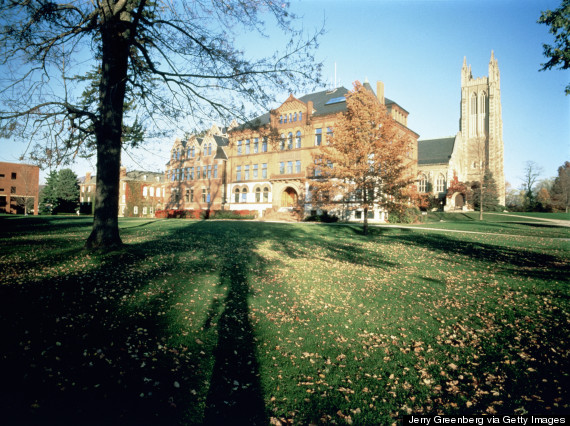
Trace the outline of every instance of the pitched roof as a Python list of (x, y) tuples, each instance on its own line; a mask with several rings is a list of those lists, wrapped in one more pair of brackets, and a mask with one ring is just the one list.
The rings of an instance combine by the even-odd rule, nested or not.
[(446, 137), (448, 138), (443, 138), (427, 140), (422, 140), (418, 141), (418, 164), (435, 164), (448, 163), (453, 151), (455, 141), (455, 137)]

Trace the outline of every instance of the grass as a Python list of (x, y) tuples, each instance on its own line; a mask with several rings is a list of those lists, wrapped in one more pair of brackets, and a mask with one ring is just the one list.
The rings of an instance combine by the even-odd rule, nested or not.
[[(250, 424), (288, 423), (391, 424), (406, 413), (484, 414), (568, 413), (568, 347), (570, 252), (567, 229), (533, 226), (526, 223), (459, 220), (453, 229), (492, 230), (493, 234), (435, 232), (423, 229), (373, 227), (368, 237), (361, 235), (361, 226), (209, 221), (123, 219), (121, 225), (125, 249), (104, 255), (91, 255), (81, 248), (90, 231), (90, 218), (1, 218), (0, 305), (3, 350), (0, 359), (3, 384), (0, 406), (4, 424)], [(432, 225), (453, 228), (448, 221)]]

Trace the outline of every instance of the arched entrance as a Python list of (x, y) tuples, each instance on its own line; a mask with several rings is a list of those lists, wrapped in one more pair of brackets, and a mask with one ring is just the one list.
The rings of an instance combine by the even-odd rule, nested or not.
[(298, 197), (296, 190), (290, 187), (287, 187), (283, 192), (281, 195), (281, 202), (280, 207), (297, 207)]
[(454, 208), (460, 210), (463, 208), (464, 204), (464, 198), (463, 194), (459, 193), (455, 193), (452, 198)]

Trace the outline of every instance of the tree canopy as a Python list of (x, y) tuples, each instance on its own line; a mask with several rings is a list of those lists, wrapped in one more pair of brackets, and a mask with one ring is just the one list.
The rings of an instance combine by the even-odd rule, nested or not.
[[(563, 0), (560, 7), (554, 11), (548, 10), (541, 13), (538, 23), (545, 24), (550, 27), (549, 32), (554, 35), (554, 45), (543, 44), (544, 54), (549, 60), (542, 65), (541, 71), (548, 70), (554, 68), (566, 69), (570, 68), (570, 0)], [(570, 83), (565, 88), (566, 95), (570, 94)]]
[(409, 167), (412, 160), (407, 155), (412, 152), (412, 142), (403, 130), (388, 113), (386, 108), (371, 91), (356, 80), (352, 90), (345, 94), (347, 109), (336, 121), (332, 134), (313, 156), (315, 163), (315, 177), (309, 181), (312, 189), (311, 203), (333, 209), (362, 209), (364, 213), (364, 233), (367, 234), (367, 212), (377, 206), (391, 211), (401, 205), (413, 180)]
[(42, 191), (40, 201), (42, 205), (42, 211), (46, 213), (50, 213), (54, 214), (62, 212), (67, 213), (72, 213), (76, 211), (79, 203), (80, 192), (76, 174), (70, 169), (63, 169), (59, 171), (53, 171), (48, 175), (45, 186)]
[[(122, 244), (118, 232), (118, 192), (121, 151), (125, 144), (141, 142), (142, 137), (169, 130), (178, 123), (191, 120), (195, 124), (220, 118), (245, 117), (248, 105), (267, 107), (277, 92), (302, 90), (318, 81), (321, 67), (313, 55), (320, 30), (308, 36), (295, 27), (296, 18), (288, 12), (286, 4), (277, 0), (181, 1), (120, 0), (98, 1), (54, 2), (37, 0), (25, 2), (0, 2), (1, 29), (0, 35), (1, 64), (4, 76), (0, 84), (0, 136), (20, 137), (34, 143), (31, 156), (37, 161), (52, 166), (77, 155), (97, 154), (97, 187), (93, 231), (87, 243), (88, 247), (110, 247)], [(247, 57), (236, 42), (236, 34), (255, 31), (263, 35), (266, 25), (272, 25), (291, 37), (282, 50), (267, 57)]]

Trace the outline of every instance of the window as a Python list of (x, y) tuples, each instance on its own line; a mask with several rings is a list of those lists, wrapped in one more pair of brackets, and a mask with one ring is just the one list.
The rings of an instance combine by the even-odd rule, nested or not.
[(289, 150), (293, 148), (293, 136), (291, 132), (288, 133), (287, 142), (287, 149)]
[(444, 178), (443, 174), (439, 174), (436, 181), (436, 192), (444, 192), (445, 190), (445, 176)]
[[(126, 182), (124, 182), (123, 185), (123, 190), (127, 189), (126, 188)], [(91, 192), (91, 186), (88, 186), (87, 191), (87, 192)]]
[(143, 207), (143, 212), (142, 210), (143, 215), (147, 215), (147, 211), (148, 211), (147, 207)]
[(194, 167), (190, 167), (189, 180), (194, 180)]
[(202, 191), (202, 202), (205, 203), (206, 201), (206, 188), (203, 188)]
[(150, 190), (150, 196), (153, 197), (154, 197), (155, 189), (154, 187), (150, 187), (149, 192)]
[(237, 155), (241, 155), (242, 151), (242, 142), (243, 141), (239, 140), (237, 142)]
[(193, 158), (195, 155), (195, 149), (193, 145), (190, 149), (191, 157)]
[(210, 189), (210, 188), (207, 189), (206, 202), (210, 203), (211, 198)]
[(245, 142), (245, 154), (250, 154), (250, 141), (248, 138)]
[(154, 209), (155, 208), (151, 207), (149, 209), (150, 211), (151, 216), (154, 212)]
[(255, 192), (255, 200), (256, 202), (260, 202), (261, 200), (261, 189), (258, 187)]
[(207, 170), (206, 166), (203, 166), (202, 169), (202, 178), (204, 178), (204, 180), (207, 176)]
[(190, 190), (189, 201), (192, 202), (193, 202), (194, 198), (194, 190), (192, 187)]
[(217, 178), (218, 178), (218, 166), (216, 163), (214, 166), (214, 176), (212, 177)]
[(145, 198), (148, 194), (148, 187), (143, 187), (143, 189), (142, 193)]
[(302, 121), (302, 112), (299, 112), (299, 121)]
[(10, 189), (10, 193), (12, 194), (16, 194), (16, 187), (14, 186), (13, 185)]
[(300, 160), (296, 160), (295, 165), (295, 173), (301, 173), (301, 162)]
[(313, 171), (314, 169), (314, 176), (317, 177), (321, 176), (320, 162), (321, 164), (322, 160), (320, 159), (315, 159), (314, 162), (315, 165)]
[(328, 145), (330, 143), (330, 139), (331, 139), (333, 135), (333, 131), (331, 127), (327, 127), (327, 137), (326, 141)]
[(242, 190), (242, 202), (247, 202), (247, 188), (244, 187)]
[(268, 198), (269, 190), (266, 186), (263, 190), (263, 200), (264, 202), (268, 202), (269, 201)]
[(244, 180), (249, 180), (249, 175), (250, 167), (249, 165), (245, 165), (244, 170)]
[(254, 153), (258, 153), (259, 151), (259, 139), (257, 138), (254, 139), (253, 147), (253, 151)]
[(188, 202), (190, 201), (190, 190), (188, 189), (186, 189), (185, 194), (185, 201)]
[(197, 166), (196, 169), (196, 179), (200, 179), (200, 166)]
[(11, 175), (11, 179), (13, 180), (17, 179), (17, 174), (16, 172), (12, 172)]
[(253, 167), (253, 179), (257, 179), (258, 177), (258, 164), (254, 164)]
[(280, 166), (279, 171), (280, 174), (284, 174), (285, 172), (285, 167), (284, 162), (280, 162)]
[(267, 178), (267, 163), (262, 163), (262, 178)]
[(211, 155), (212, 153), (212, 144), (210, 144), (212, 143), (208, 144), (208, 155)]
[(279, 119), (279, 123), (282, 124), (283, 122), (283, 115), (280, 115)]
[(301, 148), (301, 132), (299, 131), (297, 131), (296, 135), (295, 144), (295, 148)]
[(317, 128), (315, 131), (315, 144), (316, 146), (320, 146), (322, 142), (322, 130), (321, 128)]
[(135, 215), (138, 214), (138, 206), (134, 206), (133, 211), (133, 212)]
[(160, 197), (161, 193), (161, 189), (159, 188), (157, 188), (156, 191), (156, 196), (159, 197)]
[(282, 150), (284, 150), (285, 144), (285, 135), (283, 134), (281, 134), (279, 149)]
[(293, 170), (292, 161), (288, 161), (287, 163), (287, 167), (286, 172), (288, 174), (292, 174), (293, 172)]
[(237, 166), (236, 169), (236, 181), (241, 181), (241, 166)]
[(286, 113), (283, 117), (283, 123), (287, 123), (287, 115)]
[(297, 120), (297, 113), (296, 111), (293, 115), (293, 121), (296, 122)]
[(426, 175), (422, 174), (420, 177), (419, 182), (419, 192), (423, 193), (427, 192), (428, 188), (428, 183)]
[(208, 165), (207, 168), (207, 178), (210, 179), (211, 179), (212, 166), (210, 165)]
[(264, 137), (262, 141), (262, 152), (267, 152), (267, 137)]
[(207, 144), (204, 144), (203, 149), (203, 155), (206, 156), (207, 154)]
[(0, 178), (5, 178), (5, 174), (0, 174)]
[(185, 170), (183, 167), (181, 170), (181, 181), (184, 181), (185, 179)]
[(239, 188), (236, 188), (234, 192), (235, 197), (234, 198), (235, 203), (238, 203), (239, 202), (240, 192)]
[(180, 180), (180, 169), (176, 169), (176, 171), (175, 180), (178, 181)]
[(472, 93), (470, 103), (470, 111), (469, 128), (469, 132), (470, 136), (475, 136), (476, 134), (477, 116), (477, 97), (475, 93)]

